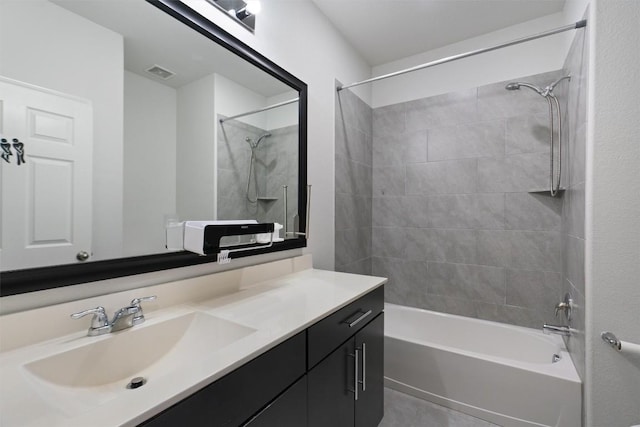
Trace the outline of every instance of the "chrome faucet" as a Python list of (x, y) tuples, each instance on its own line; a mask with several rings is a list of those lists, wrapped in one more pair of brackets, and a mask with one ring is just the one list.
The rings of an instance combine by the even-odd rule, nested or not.
[(96, 336), (118, 331), (143, 323), (145, 320), (141, 304), (141, 302), (155, 300), (157, 296), (148, 296), (150, 297), (137, 298), (133, 299), (129, 305), (119, 309), (114, 314), (113, 320), (109, 323), (104, 307), (101, 306), (76, 313), (71, 315), (72, 319), (77, 319), (89, 314), (94, 314), (91, 326), (88, 330), (87, 336)]
[(150, 297), (136, 298), (131, 301), (130, 305), (119, 309), (115, 313), (112, 321), (111, 322), (111, 332), (115, 332), (124, 329), (143, 323), (145, 320), (141, 304), (141, 302), (155, 300), (157, 296), (148, 296)]

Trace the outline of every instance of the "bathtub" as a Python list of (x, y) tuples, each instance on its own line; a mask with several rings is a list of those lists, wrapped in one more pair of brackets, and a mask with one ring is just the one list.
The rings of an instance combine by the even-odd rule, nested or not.
[[(390, 304), (385, 304), (385, 386), (485, 420), (506, 427), (544, 426), (565, 427), (579, 427), (581, 423), (581, 382), (560, 336), (547, 336), (537, 330)], [(554, 355), (561, 357), (553, 363)]]

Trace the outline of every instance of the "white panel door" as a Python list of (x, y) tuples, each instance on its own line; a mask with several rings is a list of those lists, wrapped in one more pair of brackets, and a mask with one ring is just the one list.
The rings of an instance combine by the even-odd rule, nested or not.
[[(0, 267), (2, 271), (79, 262), (77, 255), (82, 252), (91, 255), (92, 221), (92, 146), (93, 142), (92, 107), (88, 101), (7, 79), (0, 78), (0, 100), (1, 110), (0, 133), (11, 145), (10, 163), (0, 158), (2, 164), (0, 194), (2, 213)], [(24, 144), (24, 163), (19, 164), (19, 153), (15, 144), (16, 140)]]

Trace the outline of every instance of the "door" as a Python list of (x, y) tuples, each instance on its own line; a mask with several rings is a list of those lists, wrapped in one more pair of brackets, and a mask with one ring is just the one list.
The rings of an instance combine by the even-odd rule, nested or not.
[(355, 407), (355, 427), (377, 427), (383, 416), (383, 401), (384, 397), (383, 382), (384, 354), (384, 314), (383, 312), (355, 335), (356, 346), (359, 350), (360, 362), (360, 377), (359, 384), (360, 390)]
[(302, 427), (306, 425), (307, 413), (307, 377), (305, 375), (280, 396), (266, 407), (252, 419), (242, 427)]
[(354, 391), (355, 374), (354, 370), (355, 340), (351, 338), (328, 356), (308, 373), (308, 427), (352, 427), (354, 422)]
[[(92, 107), (90, 103), (70, 96), (5, 78), (0, 78), (0, 135), (11, 145), (8, 160), (0, 159), (1, 167), (0, 200), (1, 208), (1, 240), (0, 267), (2, 271), (78, 262), (77, 254), (84, 252), (91, 255), (92, 197)], [(19, 148), (23, 151), (23, 162), (18, 162)]]

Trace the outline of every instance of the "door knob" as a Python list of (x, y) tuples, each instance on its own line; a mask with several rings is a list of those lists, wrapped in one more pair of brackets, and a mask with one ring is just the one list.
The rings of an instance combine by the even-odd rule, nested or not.
[(84, 251), (79, 251), (76, 256), (77, 260), (83, 262), (87, 260), (90, 256), (88, 252)]

